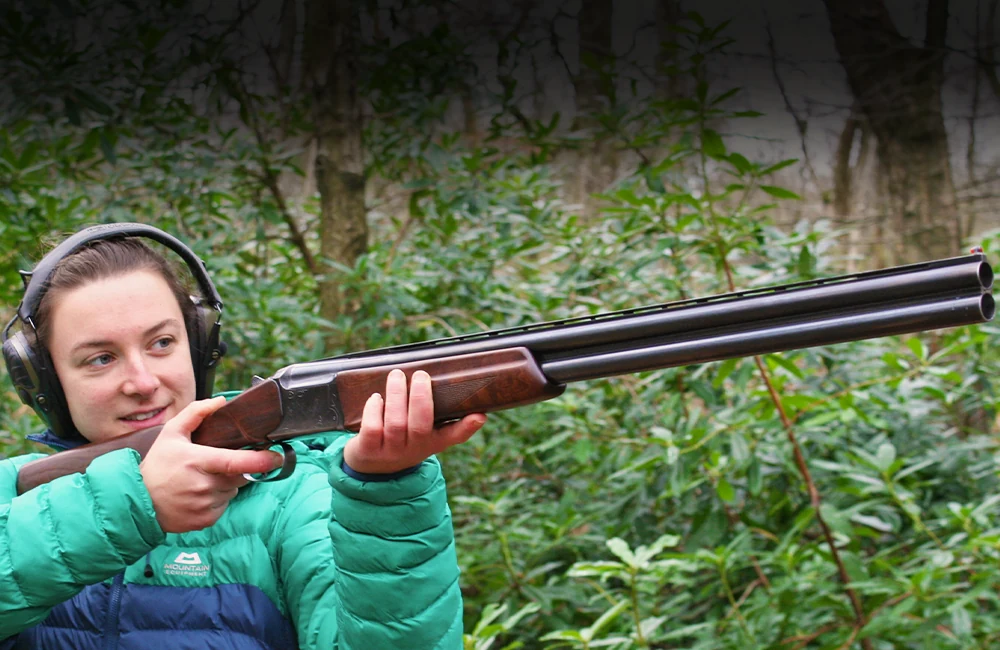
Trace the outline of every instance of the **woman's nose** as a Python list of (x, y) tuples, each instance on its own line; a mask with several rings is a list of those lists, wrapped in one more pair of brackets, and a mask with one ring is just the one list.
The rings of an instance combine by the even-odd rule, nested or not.
[(133, 359), (129, 359), (126, 365), (126, 376), (123, 385), (123, 392), (130, 395), (137, 395), (147, 397), (153, 393), (160, 385), (160, 381), (158, 377), (149, 367), (144, 359), (138, 357)]

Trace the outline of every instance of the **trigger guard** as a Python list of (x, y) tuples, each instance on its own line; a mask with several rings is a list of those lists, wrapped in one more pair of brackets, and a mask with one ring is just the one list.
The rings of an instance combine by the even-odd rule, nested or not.
[(256, 483), (276, 481), (286, 479), (293, 473), (296, 466), (297, 459), (295, 451), (291, 445), (283, 441), (276, 444), (280, 445), (283, 458), (282, 466), (276, 475), (271, 476), (274, 472), (273, 470), (261, 478), (245, 472), (243, 476), (246, 480), (252, 483)]

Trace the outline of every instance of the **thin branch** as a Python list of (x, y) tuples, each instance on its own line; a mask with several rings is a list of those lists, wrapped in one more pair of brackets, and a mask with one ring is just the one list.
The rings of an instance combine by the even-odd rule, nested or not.
[[(760, 377), (764, 383), (785, 430), (787, 438), (792, 448), (795, 464), (805, 483), (816, 520), (820, 527), (855, 616), (853, 631), (855, 635), (867, 624), (861, 599), (857, 592), (851, 585), (851, 579), (836, 543), (832, 530), (822, 514), (820, 494), (812, 477), (793, 424), (784, 407), (761, 356), (757, 355), (754, 359)], [(729, 251), (718, 227), (717, 215), (712, 196), (708, 189), (710, 185), (707, 170), (707, 157), (703, 149), (700, 154), (701, 161), (700, 166), (701, 179), (707, 195), (707, 211), (711, 219), (713, 238), (717, 244), (718, 254), (729, 290), (735, 293), (736, 285), (728, 258)], [(874, 650), (870, 639), (863, 639), (861, 643), (864, 650)]]
[(290, 240), (301, 253), (308, 269), (315, 276), (320, 276), (321, 270), (306, 241), (303, 233), (290, 211), (284, 196), (280, 188), (277, 175), (263, 152), (270, 147), (249, 94), (238, 71), (233, 70), (235, 79), (233, 86), (237, 93), (236, 99), (245, 110), (249, 120), (249, 125), (254, 133), (262, 153), (260, 160), (263, 172), (260, 179), (269, 190), (276, 201), (279, 212), (290, 231)]
[(311, 274), (318, 277), (321, 272), (315, 258), (310, 250), (303, 234), (288, 207), (279, 185), (277, 176), (269, 165), (265, 165), (262, 179), (276, 201), (280, 213), (290, 232), (290, 240), (302, 254), (307, 267)]
[(812, 164), (808, 149), (807, 138), (808, 121), (800, 116), (791, 102), (783, 80), (778, 69), (778, 63), (777, 50), (769, 16), (765, 8), (764, 11), (765, 28), (768, 39), (768, 49), (771, 56), (771, 69), (781, 95), (787, 110), (794, 120), (800, 139), (804, 163), (807, 170), (817, 190), (822, 189), (819, 179)]
[(410, 230), (417, 219), (412, 209), (410, 209), (406, 220), (403, 225), (399, 230), (386, 257), (385, 263), (382, 267), (387, 271), (391, 268), (399, 248), (408, 235)]

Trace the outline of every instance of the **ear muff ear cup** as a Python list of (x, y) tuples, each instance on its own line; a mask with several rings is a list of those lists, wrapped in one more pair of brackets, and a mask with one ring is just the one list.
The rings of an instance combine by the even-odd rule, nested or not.
[(2, 350), (7, 369), (15, 389), (22, 402), (30, 405), (33, 401), (33, 395), (39, 391), (39, 380), (36, 370), (37, 364), (34, 359), (34, 354), (23, 333), (19, 332), (3, 342)]
[(194, 322), (189, 326), (188, 331), (192, 363), (196, 378), (196, 399), (204, 399), (210, 397), (214, 380), (215, 371), (219, 362), (226, 352), (226, 344), (219, 340), (221, 320), (221, 313), (213, 307), (204, 305), (199, 298), (192, 296), (192, 301), (196, 304)]
[(53, 382), (48, 379), (56, 375), (44, 353), (39, 354), (23, 332), (18, 332), (10, 337), (5, 329), (2, 349), (5, 363), (16, 392), (23, 403), (32, 407), (43, 419), (55, 435), (69, 439), (77, 435), (71, 420), (61, 385), (58, 381)]

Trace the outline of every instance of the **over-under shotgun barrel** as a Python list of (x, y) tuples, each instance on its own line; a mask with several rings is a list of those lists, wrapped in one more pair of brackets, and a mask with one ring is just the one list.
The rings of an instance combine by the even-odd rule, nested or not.
[(373, 350), (289, 366), (275, 376), (282, 384), (313, 383), (315, 377), (358, 368), (407, 364), (441, 357), (521, 347), (530, 349), (548, 378), (558, 384), (660, 368), (985, 322), (993, 318), (995, 307), (990, 291), (994, 275), (983, 254), (972, 255), (810, 281), (491, 331)]
[(994, 307), (992, 297), (986, 294), (929, 301), (906, 301), (888, 304), (882, 308), (871, 306), (855, 310), (846, 310), (807, 317), (781, 318), (762, 323), (757, 327), (747, 325), (702, 329), (689, 334), (641, 339), (641, 346), (622, 350), (592, 351), (587, 355), (544, 361), (541, 366), (544, 374), (554, 381), (565, 383), (651, 370), (811, 347), (982, 322), (992, 317)]

